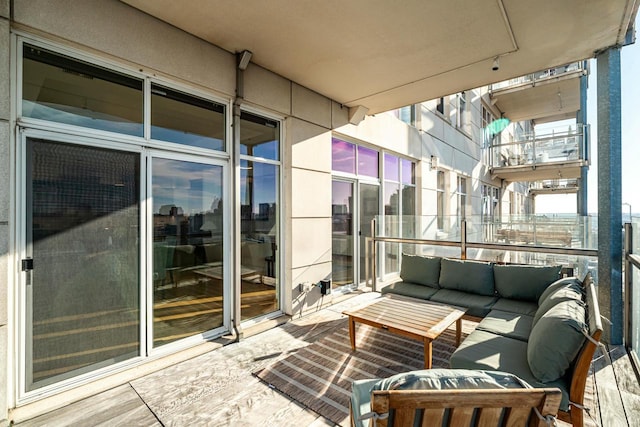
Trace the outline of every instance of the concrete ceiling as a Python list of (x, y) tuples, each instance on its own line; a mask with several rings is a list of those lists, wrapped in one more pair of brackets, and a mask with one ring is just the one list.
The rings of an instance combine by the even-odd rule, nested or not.
[[(121, 0), (126, 3), (230, 52), (253, 51), (253, 62), (347, 106), (364, 105), (372, 114), (500, 81), (593, 56), (599, 50), (623, 43), (629, 27), (634, 21), (637, 8), (635, 0), (405, 0), (401, 2), (385, 0), (242, 0), (191, 0), (187, 3), (171, 0)], [(500, 70), (492, 71), (494, 57), (500, 57)]]

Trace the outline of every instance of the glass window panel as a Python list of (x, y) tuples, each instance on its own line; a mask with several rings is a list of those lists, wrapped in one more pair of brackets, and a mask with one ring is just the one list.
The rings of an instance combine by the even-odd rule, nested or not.
[(355, 279), (354, 274), (354, 239), (353, 220), (354, 188), (353, 183), (333, 180), (332, 185), (332, 283), (333, 287), (343, 286), (353, 284)]
[(207, 331), (223, 325), (223, 171), (221, 166), (169, 159), (154, 158), (152, 164), (154, 320), (153, 327), (153, 340), (156, 347)]
[(140, 223), (140, 154), (30, 139), (27, 143), (27, 237), (34, 261), (33, 280), (28, 292), (26, 350), (26, 389), (31, 390), (138, 356), (140, 343)]
[(332, 140), (332, 170), (337, 171), (355, 174), (356, 172), (355, 155), (356, 145), (334, 138)]
[(398, 182), (399, 180), (399, 157), (395, 156), (385, 153), (384, 156), (384, 179), (393, 181)]
[(279, 240), (279, 166), (253, 161), (241, 160), (241, 242), (241, 319), (245, 320), (276, 311), (279, 307), (278, 295), (279, 283), (279, 253), (277, 244)]
[(225, 124), (224, 106), (219, 104), (159, 86), (153, 85), (151, 91), (151, 138), (192, 146), (216, 150), (224, 150)]
[(82, 62), (25, 44), (23, 54), (23, 87), (22, 116), (138, 136), (143, 136), (143, 81)]
[(401, 167), (401, 176), (403, 184), (415, 184), (415, 174), (414, 172), (415, 166), (413, 162), (409, 160), (405, 159), (400, 159)]
[(240, 150), (241, 154), (273, 160), (279, 160), (280, 138), (279, 122), (242, 111), (241, 114)]
[[(386, 236), (393, 237), (400, 237), (400, 186), (396, 183), (385, 182), (384, 189), (385, 229)], [(385, 275), (399, 270), (399, 244), (395, 243), (385, 243)]]
[(379, 174), (379, 165), (378, 161), (379, 157), (379, 153), (375, 150), (366, 147), (358, 146), (358, 174), (371, 177), (378, 178)]

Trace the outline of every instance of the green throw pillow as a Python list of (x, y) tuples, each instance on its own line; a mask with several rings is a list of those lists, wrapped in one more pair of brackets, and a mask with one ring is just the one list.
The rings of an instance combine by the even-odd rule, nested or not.
[(537, 302), (540, 296), (548, 286), (557, 280), (560, 276), (561, 266), (544, 266), (522, 265), (494, 265), (494, 278), (496, 290), (501, 297), (532, 302)]
[(415, 255), (411, 255), (403, 253), (401, 265), (400, 276), (403, 282), (413, 283), (427, 286), (435, 288), (439, 288), (438, 284), (440, 273), (441, 257), (431, 257)]
[(555, 305), (543, 315), (532, 329), (527, 346), (527, 360), (532, 373), (541, 383), (547, 383), (561, 378), (577, 355), (585, 340), (584, 332), (588, 331), (585, 321), (585, 306), (579, 301), (564, 301)]
[(439, 284), (441, 288), (456, 290), (487, 296), (493, 296), (495, 293), (493, 271), (493, 264), (486, 262), (463, 260), (459, 260), (443, 258), (441, 262), (441, 267)]

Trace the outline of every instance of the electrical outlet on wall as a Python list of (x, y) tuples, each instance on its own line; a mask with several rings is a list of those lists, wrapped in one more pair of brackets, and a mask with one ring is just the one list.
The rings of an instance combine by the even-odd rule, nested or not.
[(313, 284), (309, 282), (304, 282), (299, 284), (299, 292), (303, 293), (304, 292), (308, 292), (313, 288)]

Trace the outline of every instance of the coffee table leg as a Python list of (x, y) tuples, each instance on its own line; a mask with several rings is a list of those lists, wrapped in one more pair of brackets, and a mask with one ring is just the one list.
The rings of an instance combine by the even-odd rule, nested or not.
[(353, 317), (349, 316), (349, 328), (350, 342), (352, 350), (355, 351), (356, 348), (355, 343), (355, 321)]
[(425, 338), (424, 343), (424, 365), (425, 369), (431, 369), (432, 365), (432, 340), (427, 338)]
[(456, 322), (456, 346), (459, 346), (461, 341), (462, 320), (463, 319), (458, 319)]

